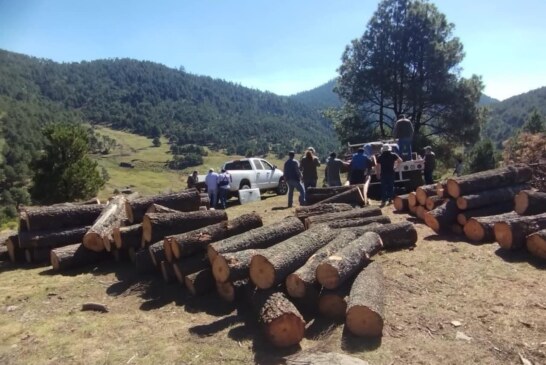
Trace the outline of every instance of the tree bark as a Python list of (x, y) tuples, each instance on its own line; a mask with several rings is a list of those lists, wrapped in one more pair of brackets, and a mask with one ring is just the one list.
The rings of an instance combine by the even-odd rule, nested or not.
[(86, 226), (91, 226), (101, 213), (105, 205), (59, 205), (61, 206), (41, 207), (25, 207), (20, 210), (20, 221), (24, 223), (28, 231), (37, 231), (63, 229)]
[(175, 213), (180, 212), (180, 211), (173, 209), (157, 204), (153, 204), (149, 206), (145, 213)]
[(159, 267), (161, 261), (166, 261), (164, 248), (163, 243), (163, 241), (158, 241), (147, 248), (148, 251), (154, 266)]
[(317, 281), (324, 287), (328, 289), (334, 289), (338, 287), (353, 275), (362, 269), (370, 259), (374, 255), (382, 249), (383, 245), (380, 236), (374, 232), (366, 232), (365, 234), (354, 240), (346, 246), (330, 256), (317, 266), (316, 273)]
[(149, 243), (164, 239), (167, 236), (184, 233), (227, 220), (227, 215), (225, 211), (215, 210), (213, 211), (198, 211), (174, 213), (150, 213), (145, 215), (142, 222), (143, 240), (145, 243)]
[(295, 207), (295, 216), (303, 221), (307, 218), (311, 216), (319, 215), (328, 213), (332, 213), (346, 211), (354, 209), (351, 205), (344, 203), (333, 203), (331, 204), (320, 204), (308, 206)]
[(212, 265), (212, 271), (216, 281), (219, 282), (225, 282), (229, 281), (232, 282), (249, 277), (249, 269), (252, 257), (262, 252), (264, 250), (251, 249), (222, 254), (218, 254)]
[(495, 215), (507, 213), (513, 210), (513, 201), (506, 201), (498, 204), (491, 205), (476, 209), (467, 210), (460, 212), (457, 216), (457, 221), (460, 225), (464, 226), (470, 218), (474, 218), (479, 217)]
[(90, 229), (90, 226), (83, 227), (43, 231), (35, 231), (19, 232), (19, 247), (24, 248), (33, 248), (46, 247), (53, 248), (77, 243), (81, 243), (85, 233)]
[(59, 271), (63, 271), (71, 269), (78, 268), (97, 263), (102, 259), (106, 257), (105, 253), (93, 251), (88, 249), (81, 243), (75, 244), (53, 249), (50, 254), (51, 264), (54, 270)]
[(531, 234), (546, 228), (546, 213), (529, 216), (520, 216), (498, 222), (494, 224), (494, 233), (495, 239), (503, 249), (510, 250), (520, 249), (525, 247), (527, 236)]
[(351, 229), (359, 235), (362, 235), (367, 232), (376, 232), (380, 237), (385, 250), (392, 251), (415, 246), (418, 239), (417, 232), (414, 225), (411, 222), (405, 221), (397, 223), (380, 225), (374, 227), (368, 226), (361, 228), (353, 228)]
[(317, 216), (312, 216), (305, 219), (305, 223), (306, 229), (316, 224), (345, 219), (358, 218), (362, 218), (382, 215), (382, 210), (378, 207), (365, 207), (367, 208), (354, 209), (350, 211), (340, 212), (334, 213), (330, 213)]
[(364, 184), (358, 185), (351, 185), (334, 187), (316, 188), (311, 187), (306, 190), (306, 201), (308, 205), (314, 205), (336, 195), (343, 193), (352, 189), (355, 187), (359, 187), (363, 188)]
[(532, 170), (528, 165), (520, 164), (497, 169), (484, 171), (447, 180), (447, 189), (450, 196), (456, 198), (463, 195), (467, 195), (487, 190), (524, 183), (530, 181), (532, 177)]
[(178, 280), (181, 284), (185, 285), (185, 276), (202, 270), (208, 268), (210, 268), (210, 264), (206, 255), (202, 254), (196, 254), (196, 255), (189, 257), (173, 261), (173, 268), (176, 276)]
[(457, 215), (459, 212), (455, 201), (450, 199), (443, 204), (433, 210), (424, 213), (424, 221), (431, 229), (437, 233), (439, 233), (444, 230), (448, 230), (455, 221), (456, 223)]
[(207, 208), (205, 209), (210, 209), (210, 199), (206, 193), (205, 196), (201, 195), (200, 198), (200, 210), (203, 207)]
[(36, 248), (31, 248), (25, 249), (25, 259), (27, 263), (38, 264), (49, 263), (50, 261), (50, 257), (51, 247), (40, 247)]
[(418, 203), (423, 206), (426, 204), (426, 199), (429, 197), (436, 195), (436, 184), (431, 184), (429, 185), (424, 185), (417, 188), (415, 194), (416, 192), (416, 198)]
[(165, 241), (169, 243), (175, 258), (186, 257), (198, 252), (205, 251), (208, 245), (214, 242), (243, 233), (262, 226), (262, 219), (256, 212), (242, 215), (232, 220), (222, 222), (192, 231), (173, 236), (166, 237)]
[(466, 237), (471, 241), (476, 242), (493, 242), (495, 239), (494, 228), (494, 224), (510, 218), (517, 217), (517, 213), (513, 212), (508, 213), (490, 216), (471, 218), (468, 220), (463, 229)]
[(538, 258), (546, 260), (546, 229), (539, 231), (534, 233), (528, 236), (526, 243), (528, 251), (534, 256)]
[(126, 208), (127, 217), (131, 223), (141, 223), (147, 210), (152, 204), (158, 204), (168, 208), (183, 212), (198, 211), (201, 202), (200, 195), (197, 189), (190, 189), (175, 193), (165, 194), (139, 198), (127, 203), (125, 208)]
[(113, 237), (115, 244), (118, 249), (126, 249), (131, 248), (137, 249), (141, 247), (142, 235), (142, 224), (136, 224), (134, 225), (114, 228)]
[(257, 228), (241, 234), (210, 244), (207, 249), (208, 257), (212, 264), (218, 254), (240, 251), (252, 248), (266, 248), (285, 240), (302, 232), (305, 230), (304, 226), (298, 218), (294, 217), (288, 217), (273, 225)]
[(425, 208), (428, 210), (432, 210), (445, 203), (445, 199), (436, 195), (432, 196), (430, 196), (426, 198), (425, 204)]
[(409, 194), (405, 194), (403, 195), (399, 195), (394, 198), (393, 203), (395, 210), (399, 212), (403, 212), (408, 211), (409, 202), (408, 201)]
[(250, 278), (257, 287), (261, 289), (267, 289), (272, 287), (284, 280), (288, 275), (296, 270), (304, 264), (312, 254), (335, 238), (338, 232), (324, 225), (320, 225), (288, 239), (276, 245), (263, 250), (261, 253), (253, 256), (250, 264), (249, 273)]
[(112, 199), (109, 203), (103, 210), (100, 215), (85, 235), (82, 242), (85, 247), (91, 250), (98, 252), (102, 251), (110, 247), (109, 243), (113, 233), (114, 228), (122, 226), (126, 217), (124, 207), (125, 209), (126, 198), (122, 195), (118, 195)]
[(232, 302), (240, 300), (244, 298), (250, 290), (251, 284), (250, 280), (248, 278), (240, 280), (233, 282), (216, 282), (217, 291), (220, 297), (224, 300), (228, 302)]
[(211, 291), (215, 288), (215, 282), (210, 268), (207, 268), (191, 274), (190, 274), (185, 277), (185, 285), (192, 295), (197, 296), (203, 295)]
[(520, 192), (515, 196), (514, 201), (515, 205), (514, 209), (518, 214), (523, 215), (534, 215), (544, 213), (546, 212), (546, 192), (540, 192), (528, 190), (525, 190)]
[(491, 205), (495, 205), (502, 202), (508, 201), (512, 202), (514, 200), (514, 196), (522, 190), (526, 189), (530, 186), (527, 183), (518, 185), (483, 191), (473, 194), (461, 196), (456, 200), (458, 208), (462, 210), (475, 209)]
[(138, 273), (145, 274), (156, 272), (157, 268), (152, 261), (152, 257), (149, 252), (147, 248), (142, 248), (135, 252), (135, 266)]
[(320, 201), (317, 204), (345, 203), (357, 206), (362, 206), (366, 204), (366, 196), (358, 185), (352, 185), (352, 189), (346, 191), (332, 196)]
[(328, 226), (333, 229), (337, 229), (353, 227), (358, 227), (365, 226), (376, 223), (381, 224), (386, 224), (391, 223), (391, 219), (386, 216), (376, 216), (372, 217), (360, 218), (346, 219), (342, 219), (330, 222), (327, 222)]
[(174, 272), (173, 265), (172, 263), (165, 261), (161, 261), (160, 266), (161, 271), (162, 275), (163, 278), (166, 283), (172, 283), (176, 278), (176, 276)]
[(366, 267), (358, 275), (353, 284), (350, 292), (346, 317), (346, 325), (348, 330), (355, 335), (375, 337), (381, 336), (384, 322), (384, 307), (385, 299), (384, 278), (382, 269), (379, 263), (373, 262)]

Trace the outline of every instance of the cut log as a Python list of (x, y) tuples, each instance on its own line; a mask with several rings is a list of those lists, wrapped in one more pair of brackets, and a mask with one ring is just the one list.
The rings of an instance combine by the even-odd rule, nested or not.
[(514, 200), (514, 196), (523, 190), (529, 188), (529, 184), (521, 184), (519, 185), (511, 186), (495, 189), (488, 190), (468, 195), (464, 195), (457, 198), (457, 205), (460, 210), (475, 209), (491, 205), (495, 205), (502, 202), (508, 201), (512, 202)]
[(306, 228), (308, 228), (315, 224), (346, 219), (359, 218), (363, 218), (382, 215), (381, 209), (378, 207), (366, 207), (364, 208), (354, 209), (350, 211), (339, 212), (335, 213), (330, 213), (317, 216), (312, 216), (305, 219), (305, 224)]
[(311, 187), (306, 190), (306, 203), (310, 205), (314, 205), (327, 199), (331, 197), (345, 192), (357, 187), (363, 188), (364, 184), (358, 185), (350, 185), (333, 187), (315, 188)]
[(533, 255), (541, 259), (546, 259), (546, 229), (534, 233), (528, 236), (526, 243), (528, 251)]
[(306, 229), (303, 224), (297, 217), (288, 217), (273, 225), (257, 228), (241, 234), (210, 244), (207, 249), (208, 257), (212, 264), (218, 254), (240, 251), (253, 248), (266, 248), (285, 240), (302, 232)]
[(149, 243), (164, 239), (167, 236), (188, 232), (210, 225), (218, 223), (227, 219), (227, 215), (225, 211), (216, 210), (212, 211), (199, 211), (172, 213), (150, 213), (145, 215), (142, 222), (143, 238), (144, 243)]
[(353, 186), (353, 188), (344, 192), (334, 195), (319, 202), (317, 204), (345, 203), (357, 206), (362, 206), (366, 204), (366, 196), (361, 189), (357, 186)]
[(93, 251), (78, 243), (79, 244), (75, 244), (53, 249), (50, 254), (51, 264), (54, 270), (59, 271), (63, 271), (71, 269), (79, 268), (94, 264), (98, 262), (106, 257), (104, 253)]
[(408, 213), (413, 216), (416, 217), (416, 212), (418, 205), (413, 205), (409, 204), (408, 207), (409, 212)]
[(252, 257), (262, 252), (263, 250), (249, 249), (240, 251), (222, 254), (218, 254), (212, 265), (212, 271), (216, 281), (219, 282), (226, 282), (228, 281), (232, 282), (249, 277), (249, 269)]
[(330, 256), (317, 266), (316, 273), (317, 281), (324, 287), (328, 289), (334, 289), (338, 287), (353, 275), (359, 271), (369, 262), (371, 257), (382, 249), (383, 245), (380, 236), (374, 232), (367, 232), (363, 235), (355, 239), (342, 249)]
[(139, 223), (143, 220), (146, 210), (153, 204), (157, 204), (182, 212), (198, 211), (201, 201), (198, 189), (190, 189), (175, 193), (157, 195), (136, 199), (126, 204), (126, 213), (127, 217), (131, 223)]
[(150, 257), (154, 265), (155, 266), (159, 268), (161, 261), (166, 261), (164, 248), (163, 241), (159, 241), (149, 246), (148, 247), (147, 249), (150, 255)]
[(463, 236), (464, 234), (464, 229), (463, 231), (464, 226), (459, 224), (460, 223), (453, 223), (450, 229), (453, 234)]
[(136, 269), (138, 273), (145, 274), (156, 272), (157, 268), (152, 261), (152, 257), (149, 252), (147, 248), (142, 248), (135, 252), (135, 261), (134, 259)]
[(522, 164), (518, 164), (498, 169), (484, 171), (447, 180), (447, 189), (450, 196), (457, 199), (459, 196), (473, 194), (482, 191), (524, 183), (530, 181), (532, 177), (532, 170), (528, 165)]
[(447, 186), (445, 182), (438, 182), (436, 185), (436, 195), (441, 198), (443, 198), (445, 199), (449, 197), (449, 195), (447, 192)]
[(436, 184), (431, 184), (429, 185), (424, 185), (417, 188), (415, 192), (416, 193), (416, 197), (418, 204), (423, 206), (426, 204), (426, 200), (428, 197), (436, 195)]
[(355, 335), (375, 337), (381, 336), (384, 322), (384, 304), (385, 300), (384, 281), (383, 273), (380, 264), (376, 262), (372, 262), (366, 267), (358, 275), (353, 284), (350, 292), (346, 317), (346, 325), (349, 331)]
[(416, 205), (415, 211), (417, 218), (424, 221), (425, 213), (429, 211), (424, 207), (425, 206), (419, 205), (417, 207)]
[(479, 217), (475, 218), (470, 218), (465, 225), (463, 229), (466, 237), (473, 242), (482, 242), (480, 243), (494, 242), (495, 239), (494, 228), (495, 223), (501, 222), (507, 219), (513, 218), (519, 216), (514, 212), (511, 212), (503, 214), (490, 216)]
[(396, 250), (413, 247), (419, 239), (414, 224), (406, 221), (397, 223), (380, 225), (373, 227), (374, 226), (369, 226), (354, 228), (351, 229), (360, 236), (367, 232), (376, 232), (380, 237), (385, 250)]
[(347, 280), (344, 284), (335, 289), (329, 289), (323, 288), (320, 293), (318, 301), (318, 309), (320, 314), (327, 318), (330, 318), (336, 320), (345, 319), (347, 308), (347, 302), (351, 287), (354, 281), (355, 277), (351, 277), (352, 280)]
[(203, 206), (204, 207), (207, 209), (210, 209), (210, 199), (207, 195), (200, 197), (200, 209), (201, 211)]
[(81, 243), (85, 233), (89, 230), (90, 226), (84, 227), (52, 230), (48, 231), (35, 231), (19, 232), (19, 246), (22, 248), (29, 248), (46, 247), (53, 248), (77, 243)]
[(25, 207), (20, 210), (20, 221), (23, 221), (28, 231), (34, 231), (53, 230), (65, 228), (70, 228), (88, 226), (92, 225), (101, 213), (105, 205), (60, 205), (62, 206), (40, 207)]
[(38, 264), (50, 263), (50, 256), (51, 248), (49, 247), (41, 247), (37, 248), (33, 248), (25, 249), (25, 259), (27, 263)]
[(445, 202), (445, 199), (436, 195), (434, 195), (426, 198), (425, 204), (425, 208), (428, 210), (432, 210), (441, 205)]
[(253, 212), (254, 213), (244, 214), (232, 220), (222, 222), (192, 231), (173, 236), (166, 237), (164, 241), (168, 242), (172, 250), (173, 255), (177, 258), (190, 256), (197, 252), (205, 251), (208, 245), (212, 243), (229, 237), (236, 236), (240, 234), (262, 226), (262, 219), (257, 213)]
[(245, 298), (246, 294), (250, 289), (251, 283), (247, 277), (246, 279), (233, 282), (216, 282), (217, 291), (220, 297), (224, 300), (228, 302), (233, 302)]
[(295, 212), (295, 216), (299, 218), (303, 222), (307, 218), (311, 216), (319, 215), (328, 213), (332, 213), (351, 210), (354, 208), (350, 204), (340, 203), (332, 203), (330, 204), (319, 204), (307, 206), (296, 207)]
[(505, 201), (498, 204), (491, 205), (476, 209), (467, 210), (460, 212), (457, 216), (457, 220), (458, 224), (464, 226), (468, 220), (468, 219), (473, 218), (500, 214), (507, 213), (513, 210), (513, 205), (514, 205), (512, 201)]
[(160, 266), (161, 271), (163, 279), (166, 283), (172, 283), (175, 279), (176, 281), (176, 276), (173, 268), (173, 264), (169, 262), (165, 261), (161, 261)]
[(457, 215), (459, 212), (455, 201), (450, 199), (443, 204), (433, 210), (424, 213), (424, 220), (427, 226), (431, 228), (434, 232), (439, 233), (444, 230), (448, 230), (455, 221), (456, 223)]
[(175, 258), (173, 252), (171, 243), (168, 239), (168, 237), (165, 237), (164, 241), (163, 239), (163, 243), (164, 253), (166, 261), (171, 263), (173, 262)]
[(529, 216), (520, 216), (495, 223), (494, 226), (494, 233), (495, 239), (503, 249), (510, 250), (522, 249), (526, 245), (526, 237), (531, 234), (546, 228), (546, 213)]
[(124, 249), (120, 250), (114, 247), (113, 247), (111, 251), (110, 252), (114, 258), (115, 262), (135, 262), (131, 260), (133, 259), (132, 258), (127, 249)]
[(197, 255), (173, 261), (173, 267), (176, 277), (180, 283), (185, 285), (185, 276), (202, 270), (210, 267), (210, 262), (209, 264), (208, 257), (204, 254), (197, 254)]
[(11, 236), (7, 239), (6, 243), (6, 247), (8, 252), (9, 258), (12, 263), (19, 262), (23, 262), (25, 259), (25, 254), (24, 249), (20, 248), (19, 245), (18, 235), (16, 234)]
[(263, 250), (261, 253), (253, 256), (250, 264), (249, 275), (253, 283), (260, 289), (268, 289), (285, 280), (288, 275), (296, 270), (304, 264), (312, 254), (335, 238), (338, 232), (324, 225), (319, 225), (298, 235), (288, 239), (276, 245)]
[(197, 296), (203, 295), (211, 291), (215, 288), (215, 283), (214, 278), (210, 267), (202, 270), (195, 273), (190, 274), (185, 277), (185, 285), (192, 295)]
[(294, 272), (287, 276), (286, 281), (286, 287), (288, 295), (295, 298), (305, 298), (307, 291), (318, 291), (318, 286), (315, 273), (317, 266), (324, 260), (347, 245), (359, 236), (356, 231), (350, 230), (341, 230), (336, 237), (326, 245), (320, 249), (307, 260), (306, 263)]
[(533, 215), (542, 213), (546, 213), (546, 192), (540, 192), (528, 190), (525, 190), (520, 192), (515, 196), (514, 201), (515, 205), (514, 209), (518, 214), (523, 215)]
[(401, 212), (403, 212), (408, 211), (408, 207), (409, 203), (408, 200), (409, 194), (405, 194), (403, 195), (399, 195), (395, 197), (393, 201), (393, 205), (396, 211)]
[(153, 204), (149, 206), (145, 213), (175, 213), (179, 212), (179, 211), (157, 204)]
[(113, 237), (115, 244), (118, 249), (127, 249), (132, 248), (137, 249), (141, 247), (142, 235), (142, 228), (141, 224), (136, 224), (134, 225), (114, 228)]
[(412, 207), (416, 207), (418, 204), (416, 194), (415, 192), (412, 192), (408, 193), (408, 208)]
[(122, 195), (118, 195), (112, 199), (109, 203), (103, 210), (100, 215), (88, 231), (83, 238), (83, 245), (87, 248), (94, 251), (99, 252), (104, 250), (108, 247), (110, 247), (109, 243), (113, 233), (114, 228), (122, 226), (122, 222), (126, 219), (125, 210), (126, 198)]
[(329, 227), (333, 229), (337, 229), (353, 227), (358, 227), (365, 226), (376, 223), (379, 224), (386, 224), (391, 223), (391, 219), (386, 216), (375, 216), (373, 217), (360, 218), (346, 219), (342, 219), (326, 223)]
[(283, 293), (277, 290), (255, 290), (252, 299), (252, 305), (258, 314), (260, 324), (263, 326), (266, 338), (274, 345), (278, 347), (286, 347), (296, 345), (303, 339), (305, 330), (305, 323), (304, 319), (295, 306), (288, 299)]

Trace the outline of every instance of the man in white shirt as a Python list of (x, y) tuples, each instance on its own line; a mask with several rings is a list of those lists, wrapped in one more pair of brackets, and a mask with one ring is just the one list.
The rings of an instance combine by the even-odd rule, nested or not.
[(215, 171), (214, 173), (214, 169), (210, 168), (208, 174), (207, 174), (205, 179), (205, 183), (207, 187), (207, 191), (209, 198), (211, 207), (216, 208), (217, 199), (218, 195), (218, 182), (219, 176)]

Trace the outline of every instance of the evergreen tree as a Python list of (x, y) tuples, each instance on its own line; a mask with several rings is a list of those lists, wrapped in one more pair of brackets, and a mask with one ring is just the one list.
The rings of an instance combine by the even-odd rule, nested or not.
[(485, 139), (478, 142), (470, 152), (467, 164), (466, 163), (468, 173), (473, 173), (496, 168), (496, 155), (494, 147), (490, 139)]
[(525, 123), (522, 128), (522, 131), (528, 133), (532, 134), (543, 133), (545, 130), (545, 126), (544, 121), (541, 114), (540, 114), (536, 108), (535, 108)]

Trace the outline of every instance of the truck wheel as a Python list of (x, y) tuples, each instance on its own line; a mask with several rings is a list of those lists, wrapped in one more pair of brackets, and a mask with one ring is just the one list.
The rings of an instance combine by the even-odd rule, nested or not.
[(279, 182), (279, 184), (276, 191), (278, 195), (283, 195), (287, 194), (288, 190), (288, 187), (286, 181), (283, 179), (282, 178)]
[(244, 180), (240, 182), (239, 190), (246, 189), (251, 189), (251, 185), (249, 181), (248, 180)]

